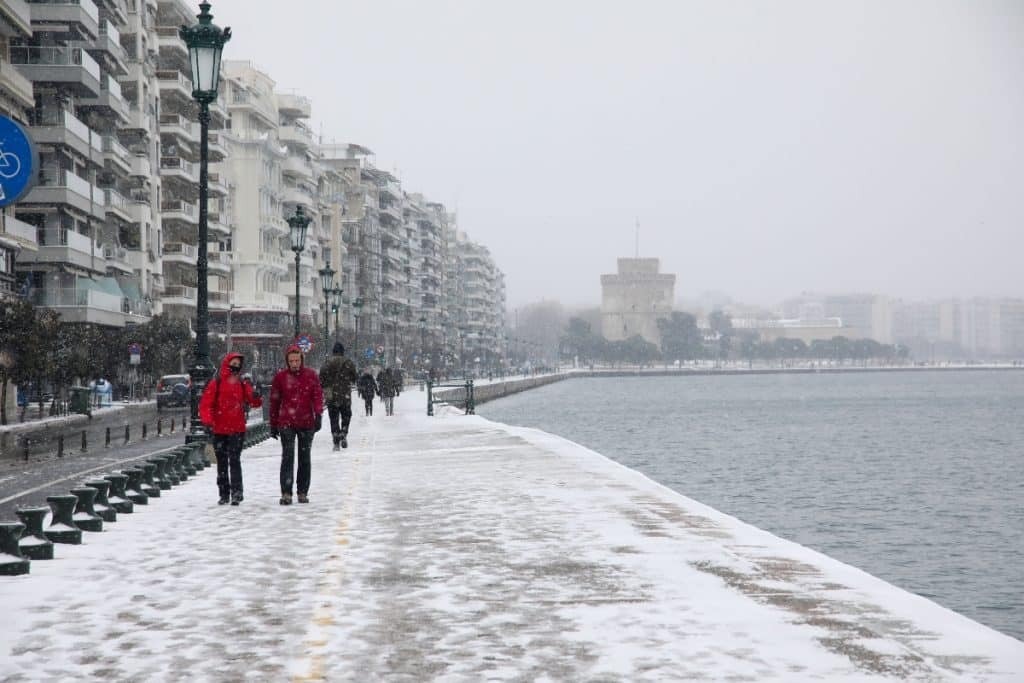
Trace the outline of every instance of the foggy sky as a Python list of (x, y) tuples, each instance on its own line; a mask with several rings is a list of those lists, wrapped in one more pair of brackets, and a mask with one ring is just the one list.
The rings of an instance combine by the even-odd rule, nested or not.
[(376, 166), (397, 173), (407, 191), (418, 191), (458, 211), (460, 227), (488, 247), (506, 274), (510, 306), (555, 297), (570, 305), (600, 302), (599, 274), (614, 272), (616, 257), (634, 254), (634, 220), (641, 222), (640, 254), (661, 257), (663, 271), (677, 273), (677, 298), (717, 289), (749, 303), (769, 304), (803, 291), (867, 291), (914, 299), (949, 296), (1024, 295), (1020, 274), (1024, 221), (1024, 1), (926, 0), (744, 2), (464, 1), (212, 0), (215, 22), (235, 31), (224, 59), (248, 59), (268, 71), (282, 89), (311, 97), (314, 129), (330, 141), (360, 143), (376, 152)]

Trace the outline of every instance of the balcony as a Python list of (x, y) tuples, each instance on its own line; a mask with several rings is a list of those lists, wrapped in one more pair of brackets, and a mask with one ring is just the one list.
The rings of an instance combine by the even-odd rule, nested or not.
[(0, 61), (0, 90), (6, 91), (21, 107), (30, 108), (34, 107), (33, 84), (12, 65), (5, 61)]
[(91, 52), (99, 53), (97, 59), (103, 59), (111, 72), (118, 76), (126, 75), (128, 71), (127, 66), (127, 54), (120, 43), (121, 37), (119, 31), (105, 19), (100, 21), (98, 37), (95, 42)]
[[(72, 92), (81, 97), (98, 98), (102, 90), (100, 85), (101, 71), (98, 63), (85, 51), (80, 48), (70, 47), (42, 47), (14, 46), (10, 48), (11, 61), (25, 77), (34, 83), (44, 83), (60, 87)], [(32, 8), (53, 6), (47, 5), (33, 4)]]
[(294, 177), (311, 181), (313, 177), (313, 171), (308, 161), (305, 157), (295, 156), (288, 156), (282, 163), (282, 173)]
[(111, 170), (114, 168), (118, 169), (124, 174), (130, 174), (132, 169), (131, 162), (132, 157), (129, 151), (113, 136), (102, 136), (102, 147), (106, 169)]
[(32, 35), (31, 18), (31, 12), (28, 4), (23, 0), (5, 0), (0, 6), (0, 35), (8, 37), (28, 37)]
[(95, 40), (99, 33), (99, 11), (95, 3), (91, 0), (48, 0), (44, 2), (37, 2), (30, 5), (31, 21), (35, 24), (52, 24), (74, 27), (72, 31), (88, 40)]
[(104, 264), (98, 262), (95, 257), (99, 255), (92, 240), (88, 237), (72, 230), (61, 229), (41, 230), (37, 233), (41, 239), (35, 260), (41, 263), (68, 264), (91, 270), (99, 271), (103, 269)]
[(184, 143), (190, 146), (196, 144), (199, 140), (197, 131), (193, 126), (193, 122), (178, 114), (163, 114), (159, 117), (160, 131), (162, 135), (171, 135), (175, 137), (179, 143)]
[(93, 289), (85, 286), (77, 287), (48, 289), (37, 292), (31, 300), (36, 305), (54, 309), (60, 313), (61, 321), (65, 323), (92, 323), (123, 328), (127, 301), (124, 297)]
[(181, 200), (167, 200), (162, 202), (161, 207), (161, 214), (164, 221), (177, 221), (186, 223), (192, 226), (198, 226), (198, 212), (195, 205)]
[(291, 187), (285, 187), (283, 191), (283, 202), (287, 204), (294, 204), (301, 205), (307, 208), (312, 208), (315, 202), (311, 191), (302, 187), (295, 186)]
[(156, 28), (158, 48), (162, 54), (170, 56), (176, 55), (180, 60), (189, 61), (189, 55), (187, 47), (184, 42), (179, 36), (177, 27), (162, 26)]
[(227, 157), (227, 150), (224, 144), (223, 138), (217, 134), (211, 133), (208, 137), (208, 145), (209, 159), (212, 164), (223, 160)]
[(116, 245), (106, 244), (102, 246), (102, 251), (107, 263), (107, 267), (117, 270), (129, 275), (133, 273), (133, 265), (130, 258), (128, 250)]
[(148, 156), (136, 154), (130, 157), (130, 175), (134, 177), (152, 178), (152, 166)]
[[(380, 195), (388, 195), (397, 200), (402, 198), (402, 195), (400, 185), (397, 181), (391, 180), (385, 180), (377, 185)], [(398, 217), (402, 217), (400, 213)]]
[(129, 201), (115, 189), (104, 189), (106, 211), (127, 223), (131, 223), (133, 219), (131, 211), (129, 209)]
[(231, 305), (231, 294), (232, 293), (212, 290), (208, 292), (208, 306), (210, 310), (219, 310), (226, 311), (230, 309)]
[(8, 215), (3, 218), (2, 225), (5, 231), (0, 234), (13, 238), (23, 245), (34, 251), (38, 247), (37, 238), (37, 228), (16, 218), (12, 215)]
[(210, 238), (222, 237), (226, 237), (230, 236), (230, 226), (223, 222), (222, 216), (218, 213), (208, 213), (207, 219), (208, 233)]
[(31, 127), (32, 136), (35, 143), (69, 147), (82, 156), (100, 164), (104, 162), (101, 137), (69, 111), (59, 111), (43, 117), (39, 124)]
[(156, 73), (162, 97), (176, 97), (187, 105), (190, 105), (192, 101), (192, 81), (180, 72), (175, 70), (157, 70)]
[(229, 110), (240, 110), (258, 116), (266, 126), (278, 126), (277, 110), (269, 105), (265, 98), (253, 93), (248, 90), (234, 89), (228, 102)]
[(196, 266), (198, 249), (195, 245), (177, 242), (168, 242), (163, 245), (162, 253), (163, 263), (179, 263), (192, 266)]
[(195, 186), (198, 182), (198, 169), (197, 165), (179, 157), (165, 156), (160, 159), (161, 178), (168, 179), (176, 179), (189, 186)]
[(304, 149), (309, 149), (313, 143), (313, 135), (311, 130), (304, 124), (296, 122), (294, 125), (283, 125), (279, 127), (278, 134), (279, 141), (283, 144), (290, 145)]
[(208, 251), (208, 272), (212, 274), (225, 275), (231, 275), (232, 256), (230, 252)]
[(31, 204), (67, 205), (101, 220), (105, 219), (105, 200), (101, 191), (70, 171), (62, 169), (43, 168), (41, 173), (42, 181), (32, 189), (22, 203)]
[(177, 305), (193, 307), (196, 305), (197, 295), (197, 288), (184, 285), (166, 285), (163, 291), (162, 302), (165, 306), (170, 305)]
[(119, 83), (113, 78), (107, 74), (103, 74), (101, 78), (101, 91), (99, 96), (95, 98), (84, 98), (80, 99), (80, 105), (84, 107), (101, 109), (103, 113), (115, 115), (121, 123), (127, 123), (129, 119), (129, 108), (123, 97)]
[(278, 110), (283, 115), (294, 118), (309, 118), (311, 115), (311, 102), (308, 97), (292, 94), (278, 94), (276, 97)]
[(140, 131), (146, 136), (150, 135), (153, 129), (153, 117), (137, 109), (130, 107), (128, 123), (125, 127), (125, 130), (136, 131)]
[(223, 182), (219, 173), (208, 173), (208, 188), (212, 196), (216, 196), (223, 197), (228, 195), (228, 186)]

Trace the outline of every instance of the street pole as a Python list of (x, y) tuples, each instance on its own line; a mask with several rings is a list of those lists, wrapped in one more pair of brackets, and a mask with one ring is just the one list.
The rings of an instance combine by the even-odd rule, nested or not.
[(295, 250), (295, 308), (294, 331), (294, 338), (298, 339), (300, 332), (300, 250)]

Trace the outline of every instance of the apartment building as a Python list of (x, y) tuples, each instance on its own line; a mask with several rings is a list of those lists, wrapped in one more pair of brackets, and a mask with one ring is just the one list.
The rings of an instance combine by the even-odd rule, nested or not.
[(33, 87), (33, 103), (27, 119), (40, 153), (40, 182), (15, 208), (15, 218), (35, 228), (38, 250), (19, 257), (15, 265), (23, 294), (36, 304), (58, 310), (65, 321), (120, 326), (149, 319), (152, 301), (139, 244), (133, 243), (132, 216), (124, 191), (131, 186), (131, 157), (121, 138), (123, 129), (130, 124), (131, 111), (118, 79), (129, 75), (129, 53), (124, 49), (122, 32), (129, 28), (129, 10), (124, 0), (77, 0), (73, 2), (28, 2), (32, 33), (10, 38), (9, 48), (10, 62)]
[(801, 319), (814, 320), (837, 317), (841, 319), (843, 326), (852, 338), (869, 338), (883, 344), (889, 344), (893, 341), (892, 318), (892, 306), (889, 298), (881, 295), (856, 293), (850, 294), (827, 294), (805, 293), (785, 301), (782, 305), (782, 317), (786, 319)]
[[(16, 40), (20, 43), (29, 41), (32, 36), (31, 12), (28, 4), (23, 0), (0, 3), (0, 115), (6, 116), (24, 125), (29, 124), (29, 116), (35, 105), (33, 85), (11, 62), (11, 41)], [(38, 246), (36, 228), (16, 218), (13, 207), (9, 207), (0, 212), (0, 300), (15, 297), (18, 293), (15, 265), (19, 257), (34, 262)]]

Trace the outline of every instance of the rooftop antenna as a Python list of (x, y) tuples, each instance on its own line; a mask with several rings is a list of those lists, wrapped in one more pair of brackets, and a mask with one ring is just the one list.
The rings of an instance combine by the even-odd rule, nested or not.
[(635, 257), (639, 259), (639, 220), (637, 217), (635, 220)]

